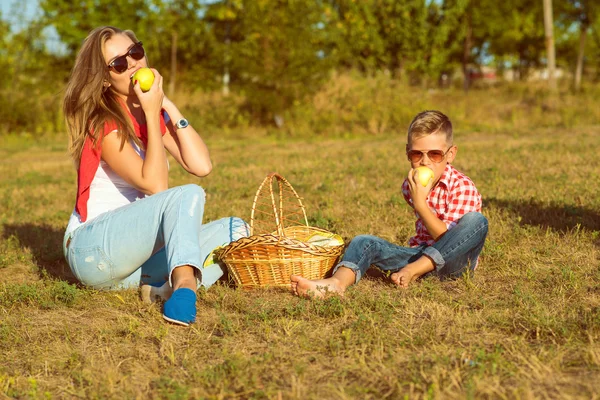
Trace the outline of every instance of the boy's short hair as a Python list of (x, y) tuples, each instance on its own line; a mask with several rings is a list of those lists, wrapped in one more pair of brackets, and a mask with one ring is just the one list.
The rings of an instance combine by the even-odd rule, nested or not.
[(433, 110), (426, 110), (416, 115), (409, 126), (408, 131), (407, 143), (411, 144), (413, 139), (417, 139), (432, 134), (440, 133), (445, 135), (447, 144), (453, 144), (453, 137), (452, 124), (450, 120), (446, 115), (439, 111)]

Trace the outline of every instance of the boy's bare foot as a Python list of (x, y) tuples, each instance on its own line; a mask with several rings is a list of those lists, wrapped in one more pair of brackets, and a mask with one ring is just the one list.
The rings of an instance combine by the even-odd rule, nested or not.
[(410, 284), (422, 276), (427, 273), (434, 270), (434, 263), (428, 256), (424, 255), (417, 260), (407, 265), (399, 271), (394, 273), (390, 277), (391, 281), (398, 286), (403, 288), (407, 288)]
[(337, 294), (343, 296), (345, 290), (344, 286), (340, 284), (339, 280), (333, 277), (319, 280), (310, 280), (300, 276), (293, 275), (290, 277), (292, 289), (295, 295), (302, 297), (313, 298), (323, 298), (330, 294)]
[(390, 276), (392, 282), (398, 286), (404, 288), (408, 288), (409, 284), (418, 279), (420, 275), (415, 274), (410, 267), (405, 267), (399, 271), (394, 273)]

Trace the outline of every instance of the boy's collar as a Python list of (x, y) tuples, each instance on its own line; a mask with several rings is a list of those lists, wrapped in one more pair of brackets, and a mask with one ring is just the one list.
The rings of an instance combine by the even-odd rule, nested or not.
[(453, 169), (450, 163), (448, 163), (445, 168), (438, 182), (438, 183), (442, 183), (447, 187), (448, 187), (451, 179), (452, 173), (452, 169)]

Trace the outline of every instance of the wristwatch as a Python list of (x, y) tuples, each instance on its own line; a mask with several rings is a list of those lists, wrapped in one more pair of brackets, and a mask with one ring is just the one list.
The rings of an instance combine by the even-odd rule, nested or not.
[(176, 125), (177, 129), (182, 129), (187, 127), (188, 125), (189, 127), (189, 123), (186, 118), (182, 118), (178, 120), (175, 125)]

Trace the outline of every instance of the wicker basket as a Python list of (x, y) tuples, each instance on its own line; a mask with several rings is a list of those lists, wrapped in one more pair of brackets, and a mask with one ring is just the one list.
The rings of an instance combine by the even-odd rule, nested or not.
[(287, 180), (275, 173), (271, 173), (264, 180), (258, 189), (253, 202), (250, 226), (250, 236), (239, 239), (217, 251), (216, 256), (227, 265), (230, 275), (238, 286), (245, 288), (268, 287), (290, 287), (290, 275), (300, 275), (309, 279), (318, 279), (326, 277), (339, 258), (344, 248), (343, 240), (339, 236), (325, 230), (309, 226), (305, 210), (300, 198)]

